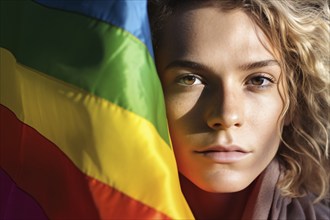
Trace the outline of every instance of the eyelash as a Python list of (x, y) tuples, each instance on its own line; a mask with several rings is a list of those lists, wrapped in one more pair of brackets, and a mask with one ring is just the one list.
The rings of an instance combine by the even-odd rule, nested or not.
[[(249, 87), (260, 89), (261, 89), (273, 86), (275, 84), (276, 84), (275, 80), (276, 80), (275, 78), (269, 75), (263, 74), (258, 74), (260, 75), (255, 75), (251, 77), (247, 80), (246, 85)], [(252, 80), (257, 80), (255, 79), (259, 80), (265, 80), (267, 81), (266, 84), (264, 84), (265, 82), (263, 81), (260, 85), (252, 83)]]
[[(177, 77), (177, 82), (182, 85), (185, 86), (192, 86), (196, 85), (205, 84), (203, 79), (199, 76), (195, 74), (185, 74), (183, 75), (179, 75), (181, 76)], [(192, 84), (190, 84), (186, 82), (184, 82), (184, 80), (193, 80)], [(198, 84), (195, 84), (196, 80), (200, 81), (199, 82)], [(190, 76), (190, 79), (189, 78)]]
[[(245, 84), (250, 88), (253, 89), (262, 89), (273, 86), (275, 83), (276, 85), (276, 79), (273, 77), (267, 74), (261, 73), (263, 74), (252, 75), (254, 76), (249, 77)], [(204, 84), (205, 85), (206, 84), (204, 80), (199, 75), (188, 73), (190, 74), (186, 74), (178, 76), (176, 81), (180, 84), (184, 86), (192, 86)], [(253, 83), (252, 80), (263, 80), (260, 85), (256, 84)], [(186, 82), (183, 81), (185, 80), (190, 80), (194, 81), (190, 84)], [(196, 84), (197, 79), (199, 82)], [(266, 79), (266, 83), (265, 85), (265, 81)]]

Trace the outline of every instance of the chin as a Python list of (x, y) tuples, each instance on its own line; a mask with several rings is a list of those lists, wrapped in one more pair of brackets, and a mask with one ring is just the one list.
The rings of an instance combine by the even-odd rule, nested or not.
[(199, 181), (194, 183), (196, 186), (205, 191), (212, 193), (232, 193), (241, 191), (245, 189), (253, 182), (254, 178), (226, 178), (216, 178), (211, 180), (207, 179), (203, 181)]
[(248, 185), (236, 184), (232, 184), (234, 185), (220, 186), (196, 186), (203, 190), (207, 192), (214, 193), (233, 193), (238, 192), (243, 190), (249, 186), (249, 183)]

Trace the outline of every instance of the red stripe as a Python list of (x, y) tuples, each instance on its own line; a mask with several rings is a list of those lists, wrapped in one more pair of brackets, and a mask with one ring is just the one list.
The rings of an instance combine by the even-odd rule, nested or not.
[(6, 171), (19, 187), (34, 197), (51, 219), (61, 219), (65, 218), (78, 219), (116, 219), (120, 218), (143, 219), (169, 219), (169, 217), (142, 203), (93, 178), (89, 177), (80, 171), (59, 148), (40, 134), (34, 129), (18, 120), (14, 113), (10, 110), (2, 105), (0, 105), (0, 148), (1, 156), (0, 165)]

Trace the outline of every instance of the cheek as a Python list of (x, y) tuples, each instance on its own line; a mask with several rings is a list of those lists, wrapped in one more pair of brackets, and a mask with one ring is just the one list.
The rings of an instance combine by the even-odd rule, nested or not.
[(171, 139), (174, 149), (175, 155), (177, 162), (184, 161), (182, 155), (187, 148), (185, 147), (187, 144), (187, 133), (189, 133), (190, 128), (193, 127), (196, 122), (200, 118), (191, 118), (192, 110), (195, 105), (197, 101), (191, 99), (184, 95), (175, 95), (165, 94), (166, 111)]
[(181, 93), (177, 92), (175, 90), (170, 92), (165, 91), (165, 98), (167, 114), (168, 118), (172, 120), (176, 120), (181, 118), (190, 113), (197, 104), (201, 93), (200, 91), (194, 91), (185, 93)]
[(170, 96), (166, 95), (165, 96), (166, 108), (166, 112), (168, 121), (171, 139), (174, 147), (181, 144), (177, 143), (181, 140), (182, 140), (181, 136), (183, 135), (184, 131), (184, 126), (179, 124), (178, 122), (179, 120), (178, 119), (182, 117), (189, 111), (189, 108), (183, 104), (183, 103), (176, 99)]
[(251, 145), (254, 141), (254, 143), (259, 143), (260, 150), (266, 155), (274, 155), (278, 148), (280, 141), (280, 125), (283, 124), (279, 120), (282, 110), (283, 105), (281, 100), (273, 99), (273, 102), (266, 103), (260, 107), (258, 111), (250, 112), (251, 116), (249, 118), (250, 122), (248, 124), (250, 125), (249, 128), (250, 131), (258, 132), (250, 136), (255, 138), (253, 139)]
[(179, 108), (176, 104), (175, 107), (173, 107), (169, 104), (168, 103), (166, 107), (167, 109), (167, 116), (169, 128), (170, 135), (172, 143), (174, 148), (180, 144), (178, 142), (183, 139), (182, 138), (184, 130), (182, 126), (177, 123), (177, 119), (180, 114)]
[(183, 103), (176, 99), (171, 97), (166, 97), (165, 95), (166, 111), (166, 112), (170, 125), (173, 124), (173, 120), (174, 121), (179, 118), (180, 118), (188, 112), (190, 110)]
[(245, 117), (245, 121), (246, 129), (244, 130), (246, 133), (250, 133), (251, 137), (255, 137), (253, 141), (258, 142), (265, 142), (269, 141), (273, 142), (276, 141), (277, 143), (280, 138), (280, 127), (282, 123), (280, 119), (281, 114), (283, 109), (283, 103), (281, 98), (279, 94), (275, 92), (269, 96), (261, 98), (255, 99), (246, 99), (251, 101), (245, 105), (246, 110)]
[[(267, 96), (254, 98), (248, 97), (244, 97), (247, 101), (246, 106), (245, 104), (246, 112), (245, 119), (247, 123), (252, 125), (255, 126), (269, 128), (265, 130), (271, 129), (275, 127), (277, 127), (277, 122), (278, 122), (284, 105), (282, 100), (277, 90)], [(261, 131), (262, 133), (262, 130), (258, 130)]]

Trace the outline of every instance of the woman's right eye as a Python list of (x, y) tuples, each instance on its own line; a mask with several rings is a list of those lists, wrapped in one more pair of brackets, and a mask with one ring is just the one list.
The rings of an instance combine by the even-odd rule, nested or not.
[(198, 76), (193, 74), (186, 74), (188, 75), (180, 76), (178, 79), (178, 83), (185, 86), (190, 86), (203, 84), (201, 77)]

